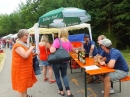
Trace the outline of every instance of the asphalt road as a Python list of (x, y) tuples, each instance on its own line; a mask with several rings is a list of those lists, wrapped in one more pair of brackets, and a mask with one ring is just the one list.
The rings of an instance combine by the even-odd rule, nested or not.
[[(0, 74), (0, 97), (18, 97), (17, 92), (13, 91), (11, 85), (11, 59), (12, 53), (11, 55), (11, 50), (7, 49), (5, 50), (6, 54), (6, 57), (4, 67), (1, 73)], [(60, 97), (62, 96), (57, 93), (58, 89), (57, 84), (55, 83), (51, 84), (48, 82), (44, 82), (43, 80), (43, 76), (42, 74), (38, 76), (37, 77), (38, 81), (33, 87), (28, 90), (29, 95), (32, 95), (34, 97)], [(79, 73), (71, 74), (69, 67), (68, 69), (68, 79), (69, 77), (71, 91), (74, 96), (75, 97), (85, 97), (84, 90), (84, 73)], [(101, 92), (103, 89), (103, 84), (101, 83), (91, 83), (93, 84), (88, 84), (87, 90), (88, 92), (88, 96), (86, 97), (103, 97), (103, 94)], [(122, 89), (121, 93), (112, 94), (111, 93), (109, 97), (130, 97), (130, 81), (126, 82), (123, 82), (122, 85)], [(118, 83), (114, 83), (114, 89), (115, 91), (119, 89), (119, 87)], [(73, 71), (80, 71), (80, 69), (76, 70)], [(66, 95), (63, 97), (67, 97), (67, 93)], [(64, 90), (65, 92), (65, 89)]]

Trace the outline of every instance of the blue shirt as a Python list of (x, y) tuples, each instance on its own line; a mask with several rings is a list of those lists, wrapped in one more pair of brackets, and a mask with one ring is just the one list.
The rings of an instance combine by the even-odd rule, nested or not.
[(96, 56), (97, 54), (97, 47), (95, 46), (95, 42), (93, 41), (89, 41), (87, 45), (85, 42), (84, 47), (84, 48), (87, 54), (88, 52), (89, 54), (91, 46), (94, 45), (94, 49), (92, 54), (94, 55), (92, 56)]
[(106, 63), (107, 63), (111, 60), (116, 60), (114, 68), (115, 69), (124, 70), (122, 71), (128, 72), (129, 70), (128, 64), (127, 63), (122, 55), (120, 51), (114, 48), (111, 48), (109, 53), (104, 52), (106, 51), (102, 52), (101, 57), (104, 53), (107, 60)]
[(99, 56), (102, 52), (103, 50), (100, 45), (97, 50), (98, 50), (98, 51)]
[(98, 54), (103, 56), (104, 58), (105, 56), (105, 54), (101, 52), (105, 52), (104, 51), (101, 47), (100, 45), (97, 50), (98, 50)]

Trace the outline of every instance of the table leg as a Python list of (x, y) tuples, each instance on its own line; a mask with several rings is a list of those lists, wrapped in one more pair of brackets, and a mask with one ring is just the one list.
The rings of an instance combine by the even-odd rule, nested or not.
[(113, 89), (113, 82), (111, 82), (111, 86)]
[(81, 68), (81, 72), (80, 71), (78, 72), (72, 72), (72, 64), (71, 59), (69, 63), (70, 66), (71, 74), (77, 73), (82, 73), (82, 71), (83, 71), (81, 67), (79, 68)]
[(84, 74), (85, 86), (85, 97), (87, 97), (87, 87), (86, 78), (87, 76), (85, 71), (84, 70)]
[(82, 73), (82, 69), (81, 67), (81, 71)]
[(72, 64), (71, 59), (69, 65), (70, 65), (71, 75), (72, 73), (72, 67), (71, 66)]

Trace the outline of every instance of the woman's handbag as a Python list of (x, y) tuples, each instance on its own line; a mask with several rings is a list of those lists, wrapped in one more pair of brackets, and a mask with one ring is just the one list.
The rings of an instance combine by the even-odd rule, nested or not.
[(42, 74), (41, 73), (39, 65), (39, 62), (36, 55), (35, 57), (34, 55), (33, 60), (33, 67), (35, 74), (36, 75)]
[(56, 52), (53, 53), (48, 56), (48, 62), (51, 64), (57, 64), (65, 62), (70, 60), (71, 58), (68, 52), (63, 48), (62, 49), (62, 44), (60, 38), (59, 40), (60, 44), (60, 48), (57, 49)]

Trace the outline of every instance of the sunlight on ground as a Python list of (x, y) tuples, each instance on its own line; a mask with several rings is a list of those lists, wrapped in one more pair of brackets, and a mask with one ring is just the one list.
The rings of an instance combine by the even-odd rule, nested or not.
[(5, 57), (5, 53), (0, 53), (0, 73), (2, 71), (4, 63)]

